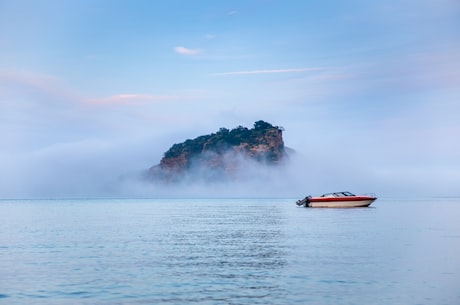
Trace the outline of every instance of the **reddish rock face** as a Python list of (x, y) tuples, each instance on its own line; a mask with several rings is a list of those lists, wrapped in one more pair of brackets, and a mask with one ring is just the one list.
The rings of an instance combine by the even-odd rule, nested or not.
[(282, 128), (275, 127), (268, 123), (261, 121), (255, 122), (254, 129), (248, 129), (240, 126), (232, 130), (228, 130), (223, 128), (218, 132), (214, 134), (199, 137), (193, 140), (188, 140), (182, 143), (173, 145), (165, 154), (158, 165), (152, 167), (149, 171), (149, 177), (154, 180), (167, 181), (165, 182), (179, 181), (182, 176), (195, 173), (204, 173), (211, 179), (230, 179), (233, 177), (238, 177), (241, 172), (245, 170), (244, 165), (247, 162), (254, 162), (268, 166), (280, 164), (284, 159), (286, 154), (282, 134)]

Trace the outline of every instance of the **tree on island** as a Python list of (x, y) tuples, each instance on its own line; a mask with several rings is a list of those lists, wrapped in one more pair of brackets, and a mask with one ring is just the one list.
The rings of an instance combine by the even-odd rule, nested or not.
[(174, 144), (167, 152), (163, 153), (165, 158), (173, 158), (185, 153), (192, 155), (198, 154), (204, 150), (211, 151), (218, 153), (223, 153), (230, 147), (239, 145), (242, 143), (255, 144), (259, 136), (263, 135), (268, 129), (275, 129), (282, 133), (282, 128), (273, 125), (262, 120), (254, 122), (254, 127), (251, 129), (241, 126), (239, 126), (231, 130), (222, 127), (215, 133), (198, 137), (194, 139), (187, 139), (184, 143)]

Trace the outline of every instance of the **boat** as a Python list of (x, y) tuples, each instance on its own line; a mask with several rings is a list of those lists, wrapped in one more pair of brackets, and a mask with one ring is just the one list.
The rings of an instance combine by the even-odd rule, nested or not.
[(307, 207), (328, 208), (340, 208), (363, 207), (367, 207), (371, 205), (377, 198), (374, 194), (356, 195), (347, 191), (339, 192), (327, 193), (317, 197), (308, 196), (303, 199), (297, 201), (296, 204), (299, 206)]

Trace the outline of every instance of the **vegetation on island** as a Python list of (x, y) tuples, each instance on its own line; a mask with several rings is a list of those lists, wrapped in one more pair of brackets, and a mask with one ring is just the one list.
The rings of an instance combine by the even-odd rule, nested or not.
[(200, 136), (194, 139), (189, 139), (182, 143), (174, 144), (169, 150), (164, 153), (164, 158), (176, 158), (183, 154), (191, 156), (199, 154), (205, 151), (211, 151), (218, 154), (224, 153), (231, 147), (240, 145), (246, 143), (248, 147), (260, 144), (267, 141), (264, 137), (269, 130), (275, 130), (278, 134), (283, 131), (283, 127), (274, 126), (271, 124), (262, 120), (254, 122), (254, 127), (251, 129), (241, 126), (239, 126), (231, 130), (224, 128), (220, 128), (218, 132), (207, 135)]

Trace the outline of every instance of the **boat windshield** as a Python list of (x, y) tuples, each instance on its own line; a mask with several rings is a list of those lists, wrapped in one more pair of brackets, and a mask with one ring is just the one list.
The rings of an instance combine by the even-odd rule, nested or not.
[(327, 193), (320, 196), (322, 197), (339, 197), (356, 196), (352, 193), (347, 191), (345, 192), (341, 192)]

